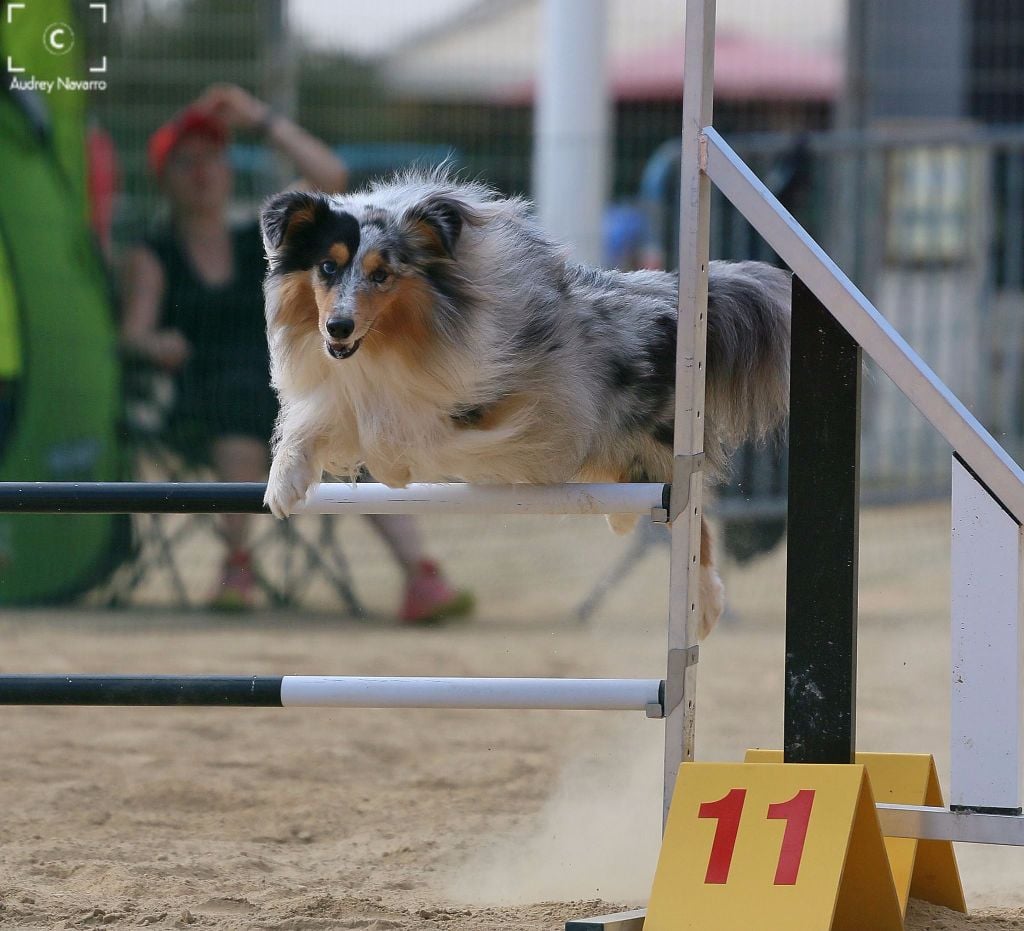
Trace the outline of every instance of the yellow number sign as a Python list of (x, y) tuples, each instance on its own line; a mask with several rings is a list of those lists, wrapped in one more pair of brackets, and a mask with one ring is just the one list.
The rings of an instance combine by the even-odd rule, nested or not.
[[(967, 912), (963, 890), (952, 843), (947, 841), (886, 837), (885, 844), (902, 912), (906, 913), (908, 898), (913, 897), (962, 912)], [(856, 753), (855, 762), (865, 764), (876, 801), (882, 803), (944, 807), (944, 802), (933, 758), (930, 754)], [(782, 750), (749, 750), (744, 758), (747, 763), (782, 763)]]
[(643, 931), (751, 931), (865, 931), (900, 931), (904, 924), (864, 765), (735, 764), (687, 763), (680, 768), (646, 916)]

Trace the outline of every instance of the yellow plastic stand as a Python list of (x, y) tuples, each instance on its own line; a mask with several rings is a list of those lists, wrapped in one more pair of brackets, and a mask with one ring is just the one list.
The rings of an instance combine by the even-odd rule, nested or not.
[(901, 931), (903, 922), (865, 765), (813, 765), (762, 763), (721, 764), (685, 762), (680, 769), (644, 925), (644, 931), (794, 931)]
[[(908, 899), (912, 897), (961, 912), (967, 912), (964, 894), (952, 842), (886, 837), (885, 844), (902, 913), (906, 913)], [(867, 768), (876, 802), (945, 807), (932, 755), (926, 754), (857, 753), (854, 759)], [(783, 755), (779, 750), (749, 750), (745, 758), (747, 763), (781, 763)]]

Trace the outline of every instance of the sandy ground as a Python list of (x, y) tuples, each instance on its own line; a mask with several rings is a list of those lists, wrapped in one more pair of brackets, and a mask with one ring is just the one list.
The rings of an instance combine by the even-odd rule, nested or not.
[[(395, 929), (494, 931), (557, 929), (568, 919), (643, 905), (653, 876), (659, 844), (661, 725), (638, 713), (303, 710), (5, 708), (0, 755), (0, 927), (11, 928)], [(397, 599), (396, 571), (363, 521), (348, 518), (340, 529), (361, 597), (380, 615), (373, 623), (342, 618), (328, 601), (300, 612), (262, 611), (242, 619), (144, 607), (121, 610), (6, 611), (0, 618), (0, 670), (7, 672), (621, 676), (659, 677), (663, 674), (668, 548), (655, 544), (585, 626), (572, 621), (572, 609), (629, 544), (608, 534), (598, 519), (510, 518), (507, 522), (452, 518), (424, 523), (432, 546), (454, 577), (476, 588), (481, 610), (470, 624), (440, 629), (402, 630), (387, 618)], [(946, 510), (933, 506), (869, 512), (863, 516), (859, 737), (861, 749), (933, 752), (947, 781), (948, 554)], [(778, 746), (781, 740), (784, 556), (779, 550), (748, 567), (728, 567), (729, 615), (701, 653), (697, 755), (708, 760), (738, 760), (749, 746)], [(1024, 857), (1019, 849), (961, 846), (957, 850), (972, 913), (967, 917), (912, 903), (908, 928), (953, 930), (1024, 928)], [(189, 548), (188, 578), (200, 594), (208, 584), (217, 556), (201, 538)]]

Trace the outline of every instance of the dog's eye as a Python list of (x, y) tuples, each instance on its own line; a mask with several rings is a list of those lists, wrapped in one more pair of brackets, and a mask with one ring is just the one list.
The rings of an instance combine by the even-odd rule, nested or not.
[(328, 260), (321, 263), (320, 266), (320, 270), (325, 276), (330, 277), (334, 275), (338, 270), (338, 266), (336, 262)]
[(387, 280), (389, 276), (388, 272), (382, 269), (377, 269), (369, 275), (369, 280), (376, 284), (381, 284)]

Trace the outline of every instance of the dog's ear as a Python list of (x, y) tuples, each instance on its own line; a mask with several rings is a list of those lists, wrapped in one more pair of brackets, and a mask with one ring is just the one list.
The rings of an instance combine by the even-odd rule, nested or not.
[(322, 255), (333, 242), (345, 242), (352, 256), (356, 253), (359, 241), (359, 223), (351, 214), (333, 208), (327, 195), (317, 192), (287, 191), (271, 197), (261, 209), (260, 224), (265, 250), (273, 271), (292, 271), (311, 268), (321, 259)]
[(475, 213), (466, 203), (451, 195), (436, 194), (429, 197), (409, 210), (406, 217), (411, 233), (419, 239), (427, 250), (446, 258), (454, 258), (455, 250), (465, 224), (474, 224), (480, 221)]
[(264, 203), (260, 215), (260, 225), (265, 247), (268, 255), (278, 252), (282, 247), (293, 224), (300, 225), (315, 222), (318, 205), (324, 200), (323, 195), (302, 191), (286, 191), (273, 196)]

